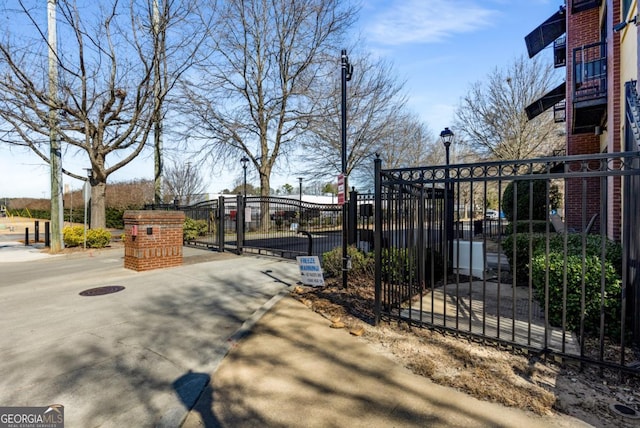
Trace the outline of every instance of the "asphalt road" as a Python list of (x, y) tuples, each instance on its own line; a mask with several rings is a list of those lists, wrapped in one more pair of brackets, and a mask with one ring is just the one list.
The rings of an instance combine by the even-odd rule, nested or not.
[[(116, 249), (18, 262), (0, 262), (0, 361), (0, 403), (4, 406), (45, 406), (56, 403), (64, 405), (66, 426), (116, 427), (131, 426), (141, 427), (154, 426), (162, 420), (168, 427), (186, 411), (233, 342), (234, 334), (264, 305), (285, 288), (299, 279), (296, 264), (266, 257), (224, 256), (220, 260), (140, 273), (123, 268), (123, 249)], [(78, 295), (82, 290), (114, 285), (125, 286), (124, 290), (111, 294), (89, 297)], [(5, 250), (0, 247), (0, 261)]]

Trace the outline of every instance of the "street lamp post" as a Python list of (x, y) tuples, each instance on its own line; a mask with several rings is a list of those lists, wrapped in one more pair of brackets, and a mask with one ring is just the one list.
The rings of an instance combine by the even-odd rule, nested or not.
[(240, 159), (240, 160), (242, 164), (244, 174), (243, 195), (246, 200), (247, 192), (247, 164), (250, 160), (245, 156)]
[(346, 104), (347, 98), (347, 82), (352, 78), (353, 66), (350, 64), (346, 49), (341, 50), (341, 172), (344, 178), (344, 203), (342, 209), (342, 286), (347, 288), (348, 253), (347, 249), (348, 233), (348, 208), (346, 200), (348, 186), (347, 167), (347, 150), (346, 146), (347, 122), (347, 108)]
[[(453, 217), (454, 213), (453, 194), (453, 187), (450, 182), (450, 146), (454, 139), (454, 134), (447, 126), (440, 134), (440, 137), (445, 148), (445, 163), (446, 167), (445, 172), (445, 194), (444, 198), (445, 206), (445, 219), (446, 239), (447, 251), (445, 252), (448, 256), (448, 262), (452, 262), (453, 258)], [(445, 275), (449, 273), (446, 271)]]

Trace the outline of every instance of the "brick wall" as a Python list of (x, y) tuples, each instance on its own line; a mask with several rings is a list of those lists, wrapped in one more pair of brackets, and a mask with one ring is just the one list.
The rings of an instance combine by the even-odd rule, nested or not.
[[(183, 258), (183, 225), (185, 216), (183, 212), (177, 211), (157, 211), (153, 210), (137, 211), (125, 211), (123, 218), (125, 226), (125, 249), (124, 268), (140, 271), (178, 266), (182, 264)], [(134, 231), (137, 227), (137, 235), (134, 236)]]
[[(607, 0), (601, 7), (573, 14), (569, 3), (567, 9), (567, 94), (567, 155), (599, 153), (605, 150), (611, 153), (620, 151), (622, 106), (620, 72), (620, 36), (612, 31), (612, 26), (620, 20), (620, 0)], [(573, 90), (573, 49), (580, 46), (590, 44), (601, 40), (601, 30), (600, 15), (603, 9), (608, 9), (606, 18), (607, 38), (608, 99), (607, 104), (606, 142), (600, 136), (591, 134), (571, 134), (573, 120), (572, 102)], [(588, 222), (593, 215), (601, 213), (602, 198), (601, 193), (601, 184), (599, 180), (587, 180), (584, 184), (582, 179), (568, 179), (565, 188), (565, 215), (567, 226), (582, 231), (585, 217)], [(612, 178), (606, 184), (607, 198), (607, 235), (614, 240), (620, 238), (621, 216), (621, 182), (619, 178)], [(591, 232), (599, 231), (602, 219), (598, 218)]]

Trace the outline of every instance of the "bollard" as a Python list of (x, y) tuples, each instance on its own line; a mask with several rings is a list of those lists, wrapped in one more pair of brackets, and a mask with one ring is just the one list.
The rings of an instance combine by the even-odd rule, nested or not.
[(39, 221), (37, 220), (35, 220), (34, 225), (34, 242), (38, 243), (39, 241)]
[(298, 234), (303, 234), (308, 237), (308, 245), (307, 254), (308, 256), (312, 256), (313, 250), (312, 252), (313, 245), (312, 236), (310, 232), (302, 230), (300, 230), (299, 229)]
[(45, 247), (50, 247), (50, 224), (49, 222), (45, 222)]
[(29, 244), (29, 227), (25, 228), (25, 246), (28, 246)]

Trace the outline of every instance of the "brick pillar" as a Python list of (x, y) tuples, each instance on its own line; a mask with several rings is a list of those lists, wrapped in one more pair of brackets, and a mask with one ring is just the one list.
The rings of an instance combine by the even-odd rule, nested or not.
[(125, 227), (125, 251), (124, 268), (140, 271), (177, 266), (181, 265), (183, 260), (183, 224), (185, 216), (181, 211), (132, 210), (125, 212), (123, 216)]

